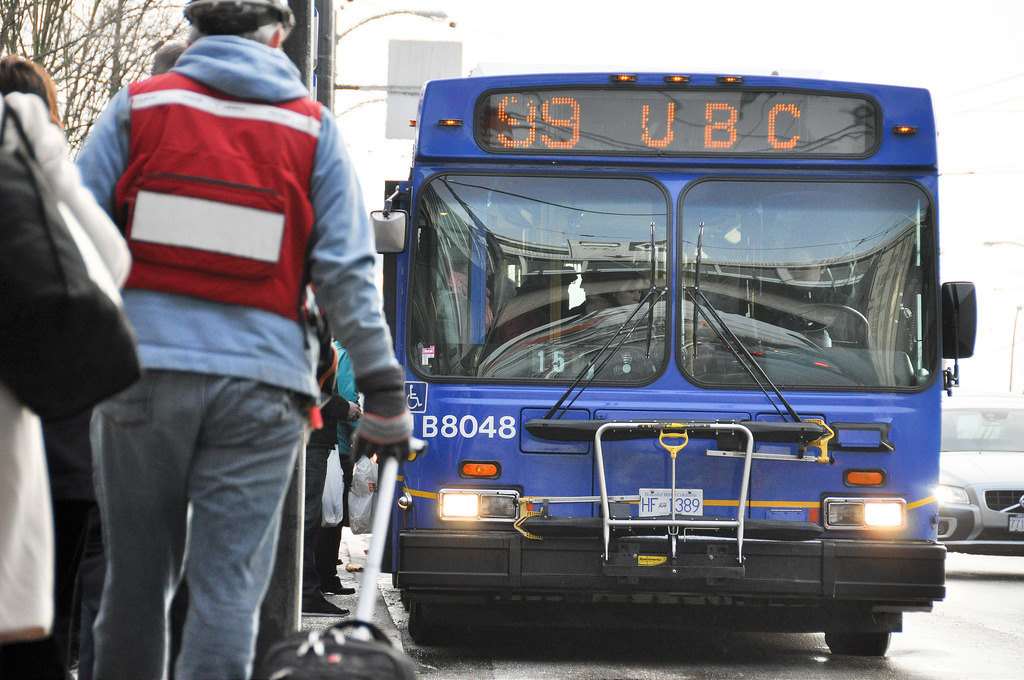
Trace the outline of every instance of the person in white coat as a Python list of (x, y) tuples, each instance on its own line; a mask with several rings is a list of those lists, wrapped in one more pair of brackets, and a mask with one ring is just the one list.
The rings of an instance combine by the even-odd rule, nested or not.
[[(53, 621), (54, 571), (52, 514), (40, 419), (0, 382), (0, 644), (43, 637), (49, 633)], [(119, 231), (82, 183), (78, 168), (68, 159), (66, 141), (62, 131), (53, 121), (42, 98), (26, 92), (11, 92), (0, 97), (0, 121), (15, 111), (35, 155), (59, 199), (81, 224), (113, 279), (120, 285), (127, 277), (131, 263), (130, 253)], [(21, 142), (12, 122), (8, 119), (0, 143), (3, 149), (13, 151)], [(21, 59), (8, 56), (4, 61)]]

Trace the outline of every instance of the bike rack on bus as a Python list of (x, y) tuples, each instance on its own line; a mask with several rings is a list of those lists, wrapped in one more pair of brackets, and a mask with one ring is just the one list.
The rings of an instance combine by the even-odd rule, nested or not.
[[(751, 431), (743, 425), (732, 423), (704, 423), (634, 422), (611, 422), (600, 425), (594, 436), (596, 465), (598, 474), (605, 562), (609, 560), (610, 535), (612, 527), (666, 527), (671, 538), (672, 559), (676, 558), (676, 538), (679, 528), (735, 528), (737, 532), (737, 562), (743, 565), (744, 522), (746, 511), (753, 453), (754, 437)], [(676, 490), (676, 453), (686, 445), (666, 445), (665, 438), (689, 437), (688, 431), (694, 429), (707, 430), (712, 432), (727, 431), (742, 434), (746, 439), (744, 463), (737, 508), (736, 520), (717, 518), (713, 519), (681, 518), (677, 516), (674, 502), (670, 502), (671, 513), (668, 518), (641, 519), (637, 518), (612, 518), (606, 480), (602, 441), (604, 433), (616, 430), (634, 430), (641, 429), (659, 429), (659, 441), (671, 454), (671, 486), (670, 499), (674, 499)]]
[[(513, 527), (527, 538), (540, 540), (544, 537), (530, 532), (558, 525), (542, 523), (530, 526), (532, 517), (548, 518), (548, 505), (558, 503), (600, 503), (600, 517), (593, 517), (593, 524), (573, 520), (562, 525), (562, 530), (574, 524), (581, 530), (602, 531), (604, 573), (635, 583), (639, 576), (638, 566), (648, 578), (672, 578), (682, 575), (692, 578), (719, 578), (742, 577), (745, 572), (744, 543), (746, 530), (796, 532), (780, 540), (806, 540), (818, 536), (805, 523), (786, 521), (769, 526), (764, 520), (748, 520), (746, 516), (753, 458), (826, 464), (834, 462), (827, 445), (836, 433), (821, 420), (805, 419), (798, 422), (738, 420), (685, 420), (649, 419), (633, 420), (547, 419), (527, 420), (523, 427), (535, 439), (560, 442), (594, 442), (600, 495), (586, 497), (524, 496), (519, 499), (523, 510), (540, 503), (542, 510), (524, 512)], [(720, 450), (708, 448), (704, 455), (743, 458), (744, 462), (735, 518), (682, 515), (670, 507), (668, 517), (613, 517), (612, 504), (639, 502), (641, 495), (608, 496), (604, 448), (605, 442), (655, 437), (672, 457), (672, 500), (676, 494), (675, 454), (691, 439), (716, 439)], [(690, 529), (736, 529), (736, 562), (725, 560), (732, 538), (683, 534), (684, 542), (707, 543), (707, 552), (702, 556), (692, 552), (678, 553), (679, 528)], [(657, 551), (645, 554), (645, 545), (664, 538), (643, 532), (620, 538), (616, 554), (611, 553), (611, 528), (667, 528), (671, 555), (665, 557)], [(755, 437), (758, 442), (796, 444), (796, 453), (754, 452)], [(808, 447), (820, 449), (819, 456), (805, 456)], [(684, 439), (684, 444), (671, 445), (665, 441)]]

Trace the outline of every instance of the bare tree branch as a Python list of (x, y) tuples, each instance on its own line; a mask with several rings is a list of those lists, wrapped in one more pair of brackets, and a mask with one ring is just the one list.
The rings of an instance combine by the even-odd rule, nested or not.
[(48, 70), (57, 86), (60, 110), (72, 153), (77, 153), (94, 120), (115, 93), (130, 82), (146, 77), (150, 71), (153, 54), (168, 41), (185, 39), (188, 31), (181, 11), (185, 0), (0, 0), (0, 17), (4, 18), (0, 32), (0, 53), (20, 55), (38, 62)]

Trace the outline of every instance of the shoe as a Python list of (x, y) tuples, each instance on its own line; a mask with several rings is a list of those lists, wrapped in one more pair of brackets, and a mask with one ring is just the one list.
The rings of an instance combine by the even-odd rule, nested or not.
[(346, 595), (355, 594), (355, 588), (343, 586), (339, 580), (335, 579), (334, 581), (326, 584), (322, 584), (320, 588), (322, 592), (326, 594)]
[(343, 616), (349, 614), (349, 610), (336, 606), (325, 598), (322, 594), (318, 594), (319, 596), (302, 602), (302, 614), (307, 615), (326, 615)]

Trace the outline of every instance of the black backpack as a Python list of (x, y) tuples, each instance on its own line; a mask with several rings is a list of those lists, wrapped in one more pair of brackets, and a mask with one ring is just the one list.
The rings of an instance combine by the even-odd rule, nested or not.
[(92, 279), (82, 255), (58, 207), (58, 200), (37, 161), (16, 113), (6, 104), (0, 112), (0, 141), (7, 135), (18, 135), (19, 145), (13, 153), (0, 148), (0, 380), (25, 404), (45, 420), (58, 420), (83, 412), (135, 382), (141, 374), (134, 332), (116, 294), (113, 298)]

